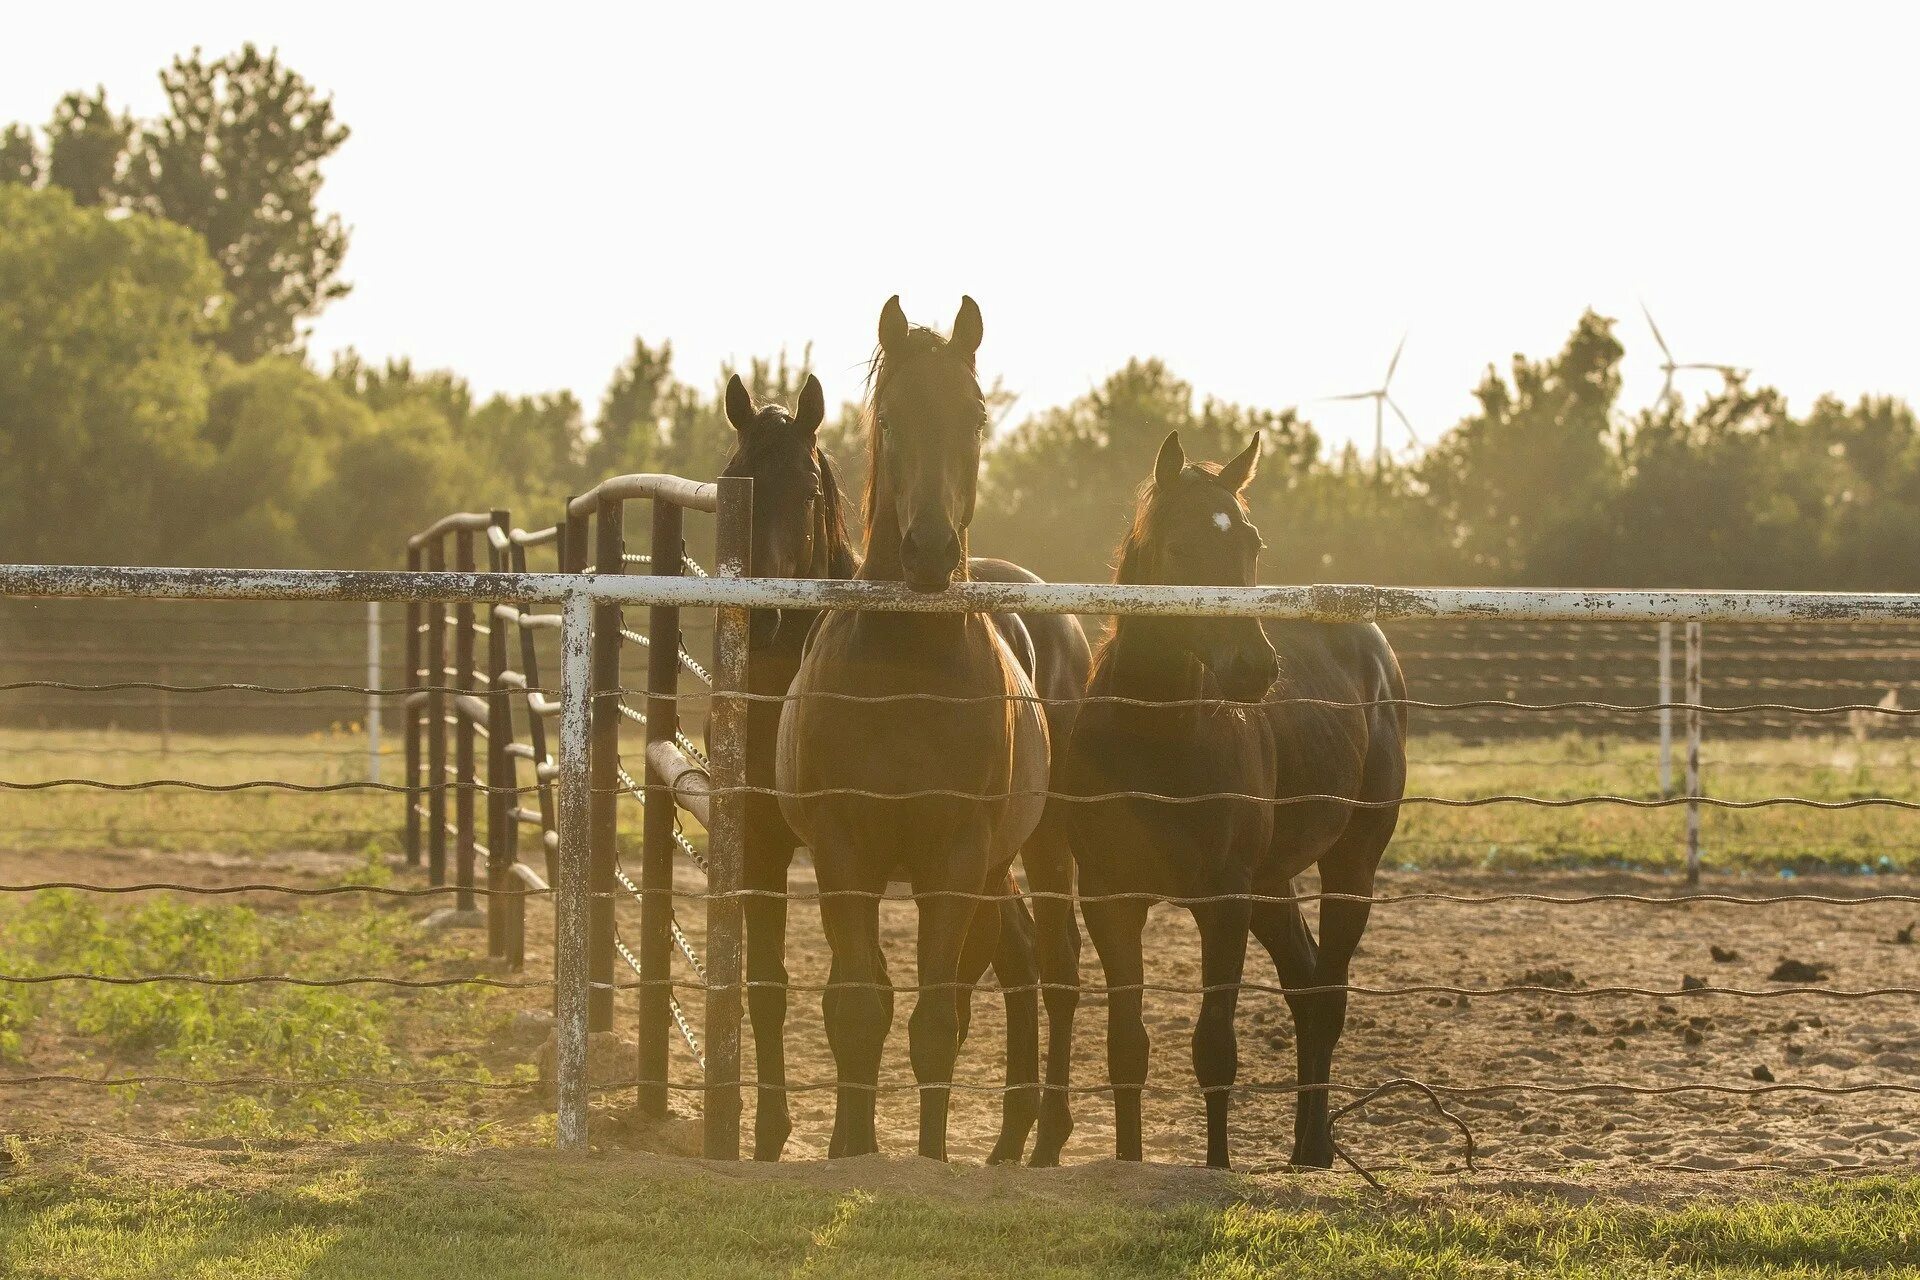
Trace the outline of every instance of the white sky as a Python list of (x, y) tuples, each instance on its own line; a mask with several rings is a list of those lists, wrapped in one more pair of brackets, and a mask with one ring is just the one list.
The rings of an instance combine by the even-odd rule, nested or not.
[[(1914, 222), (1916, 135), (1911, 61), (1919, 19), (1895, 5), (1245, 5), (1090, 5), (658, 6), (174, 3), (34, 6), (8, 14), (0, 50), (0, 118), (43, 122), (61, 92), (98, 83), (138, 113), (157, 109), (156, 69), (195, 43), (216, 54), (253, 38), (330, 92), (355, 135), (330, 165), (324, 200), (355, 228), (346, 270), (356, 289), (317, 326), (316, 353), (343, 346), (458, 369), (484, 391), (571, 388), (591, 407), (634, 334), (673, 339), (682, 376), (705, 383), (720, 361), (812, 342), (830, 400), (852, 399), (882, 301), (898, 290), (912, 318), (946, 327), (963, 290), (983, 305), (982, 367), (1022, 395), (1019, 414), (1078, 395), (1131, 355), (1159, 354), (1202, 391), (1274, 407), (1374, 385), (1396, 340), (1411, 331), (1395, 394), (1428, 440), (1462, 415), (1484, 364), (1557, 349), (1583, 306), (1622, 319), (1629, 404), (1651, 400), (1661, 380), (1637, 302), (1645, 297), (1680, 359), (1740, 362), (1803, 406), (1818, 391), (1899, 393), (1920, 402), (1920, 256)], [(1368, 405), (1306, 405), (1330, 440), (1371, 436)]]

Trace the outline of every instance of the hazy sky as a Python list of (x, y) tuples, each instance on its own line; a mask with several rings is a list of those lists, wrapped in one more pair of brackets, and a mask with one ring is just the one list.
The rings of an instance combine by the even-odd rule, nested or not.
[(1428, 440), (1467, 411), (1469, 390), (1487, 362), (1555, 350), (1584, 306), (1622, 320), (1629, 404), (1651, 400), (1661, 380), (1637, 301), (1651, 305), (1679, 358), (1748, 364), (1802, 406), (1818, 391), (1920, 393), (1920, 256), (1915, 237), (1916, 116), (1911, 65), (1919, 20), (1891, 5), (1169, 5), (659, 6), (175, 3), (39, 5), (8, 14), (0, 50), (0, 117), (43, 122), (60, 92), (98, 84), (139, 113), (158, 107), (155, 73), (175, 51), (266, 43), (333, 96), (354, 135), (330, 165), (324, 201), (352, 224), (351, 295), (321, 319), (314, 344), (455, 367), (485, 391), (571, 388), (591, 406), (635, 334), (674, 340), (681, 375), (705, 382), (720, 361), (812, 342), (830, 399), (852, 398), (883, 299), (900, 291), (912, 318), (946, 327), (962, 291), (984, 308), (983, 368), (1022, 395), (1019, 413), (1080, 394), (1131, 354), (1160, 354), (1202, 391), (1276, 407), (1300, 402), (1330, 439), (1371, 435), (1371, 409), (1309, 401), (1375, 384), (1396, 340), (1411, 331), (1395, 394)]

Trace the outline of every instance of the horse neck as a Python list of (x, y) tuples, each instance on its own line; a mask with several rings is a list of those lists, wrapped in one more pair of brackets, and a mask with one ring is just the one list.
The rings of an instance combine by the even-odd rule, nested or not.
[[(750, 640), (749, 653), (767, 658), (784, 658), (796, 663), (819, 611), (799, 609), (754, 610), (755, 615), (772, 614), (776, 620), (774, 627), (761, 638)], [(835, 580), (856, 577), (860, 566), (859, 559), (848, 546), (834, 541), (828, 514), (822, 505), (816, 511), (813, 544), (815, 551), (813, 562), (801, 576), (808, 580)], [(750, 634), (760, 634), (755, 628)]]
[(1105, 694), (1152, 703), (1171, 703), (1207, 697), (1204, 669), (1183, 650), (1169, 645), (1156, 632), (1165, 623), (1157, 618), (1116, 618), (1116, 629), (1101, 666)]

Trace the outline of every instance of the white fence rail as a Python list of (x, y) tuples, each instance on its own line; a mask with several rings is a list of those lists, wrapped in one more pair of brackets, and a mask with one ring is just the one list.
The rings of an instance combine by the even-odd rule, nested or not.
[[(608, 604), (697, 608), (847, 608), (927, 612), (1006, 610), (1040, 613), (1203, 615), (1346, 622), (1441, 618), (1546, 621), (1635, 620), (1688, 623), (1687, 703), (1699, 703), (1699, 625), (1704, 622), (1892, 623), (1920, 620), (1920, 594), (1379, 588), (1360, 585), (1229, 588), (1072, 584), (960, 584), (937, 594), (916, 593), (899, 584), (673, 576), (526, 573), (309, 571), (0, 565), (0, 597), (399, 602), (558, 603), (563, 617), (555, 959), (558, 1143), (565, 1148), (585, 1146), (587, 1113), (587, 969), (590, 637), (594, 606)], [(742, 984), (738, 938), (719, 938), (709, 929), (708, 991), (725, 1007), (738, 1010)], [(713, 674), (718, 701), (745, 689), (744, 652), (736, 648)], [(1698, 710), (1689, 710), (1688, 795), (1698, 796)], [(738, 835), (733, 823), (715, 826), (714, 866), (739, 865), (717, 842)], [(744, 777), (743, 762), (715, 752), (715, 779)], [(738, 1080), (736, 1034), (730, 1062), (709, 1062), (715, 1078)], [(1697, 868), (1698, 816), (1688, 822), (1690, 863)], [(736, 756), (745, 750), (737, 736), (715, 746)], [(732, 888), (716, 878), (717, 893)]]

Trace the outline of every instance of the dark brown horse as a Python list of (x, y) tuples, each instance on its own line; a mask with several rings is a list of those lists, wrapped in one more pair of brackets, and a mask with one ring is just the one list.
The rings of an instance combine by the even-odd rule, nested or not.
[[(850, 579), (860, 564), (848, 538), (837, 469), (816, 438), (826, 407), (819, 381), (808, 375), (794, 413), (777, 404), (757, 404), (737, 375), (728, 384), (724, 403), (737, 445), (722, 474), (754, 479), (752, 573), (762, 577)], [(748, 997), (757, 1057), (756, 1159), (777, 1160), (791, 1129), (785, 1077), (784, 1036), (788, 978), (784, 955), (787, 877), (797, 838), (771, 794), (749, 792), (745, 866), (746, 904)], [(1038, 927), (1019, 899), (1006, 899), (1001, 912), (1002, 933), (992, 967), (1018, 1007), (1033, 1002), (1035, 934), (1040, 945), (1037, 972), (1045, 981), (1050, 1026), (1059, 1030), (1049, 1049), (1049, 1077), (1066, 1084), (1080, 943), (1070, 900), (1072, 861), (1056, 808), (1022, 850), (1031, 884), (1055, 894), (1035, 902)], [(802, 647), (817, 615), (811, 611), (755, 610), (750, 627), (749, 691), (764, 697), (749, 704), (747, 773), (751, 788), (773, 788), (781, 702), (799, 669)], [(1004, 635), (1026, 659), (1056, 739), (1068, 732), (1089, 672), (1090, 650), (1078, 621), (1068, 616), (996, 617)], [(1035, 1100), (1031, 1089), (1010, 1092), (995, 1159), (1018, 1159), (1034, 1119)], [(1035, 1159), (1051, 1163), (1072, 1126), (1065, 1091), (1045, 1095)], [(968, 562), (973, 577), (993, 581), (1035, 581), (1030, 573), (1004, 561), (975, 558)], [(1024, 1076), (1038, 1046), (1009, 1044), (1010, 1076)], [(1027, 1023), (1010, 1009), (1012, 1026)]]
[[(919, 914), (916, 1001), (909, 1028), (912, 1065), (921, 1089), (919, 1152), (943, 1159), (952, 1074), (973, 983), (996, 954), (1004, 909), (983, 895), (1012, 896), (1010, 863), (1041, 825), (1049, 771), (1049, 728), (1025, 665), (994, 619), (982, 614), (834, 611), (822, 615), (806, 642), (779, 725), (775, 771), (784, 817), (813, 853), (833, 967), (823, 1009), (839, 1082), (831, 1156), (877, 1151), (874, 1117), (880, 1059), (893, 1014), (893, 991), (879, 943), (878, 897), (897, 872), (911, 881)], [(868, 405), (870, 440), (866, 553), (856, 576), (936, 592), (970, 573), (966, 544), (988, 416), (973, 364), (982, 333), (978, 307), (964, 298), (949, 339), (908, 324), (896, 296), (883, 309)], [(1016, 1046), (1037, 1045), (1037, 999), (1009, 999), (1009, 1085), (1037, 1080), (1037, 1063), (1012, 1061)], [(998, 1159), (1019, 1154), (1004, 1119)], [(1046, 1135), (1055, 1156), (1065, 1132)]]
[[(1142, 931), (1151, 898), (1207, 898), (1188, 907), (1200, 931), (1204, 993), (1192, 1045), (1195, 1071), (1206, 1098), (1208, 1164), (1226, 1167), (1229, 1094), (1238, 1067), (1234, 1015), (1249, 930), (1268, 951), (1286, 988), (1343, 986), (1370, 912), (1366, 901), (1322, 900), (1317, 945), (1296, 903), (1252, 903), (1249, 895), (1289, 896), (1292, 878), (1317, 863), (1323, 893), (1367, 896), (1394, 828), (1405, 781), (1405, 706), (1377, 704), (1406, 696), (1397, 659), (1378, 627), (1206, 618), (1122, 616), (1099, 654), (1085, 707), (1055, 772), (1060, 790), (1082, 798), (1129, 790), (1179, 799), (1226, 792), (1255, 798), (1180, 802), (1118, 798), (1067, 805), (1086, 928), (1099, 954), (1109, 992), (1108, 1055), (1120, 1159), (1141, 1159), (1141, 1087), (1147, 1075), (1148, 1037), (1142, 1018)], [(1251, 586), (1261, 542), (1240, 496), (1256, 469), (1259, 438), (1227, 465), (1187, 464), (1176, 434), (1168, 436), (1120, 553), (1117, 580), (1129, 583)], [(1293, 1163), (1324, 1168), (1332, 1159), (1325, 1085), (1347, 1008), (1344, 990), (1288, 995), (1297, 1033), (1298, 1084)], [(1285, 802), (1308, 794), (1390, 804), (1369, 809), (1331, 801)], [(1341, 705), (1300, 705), (1298, 699), (1321, 699)]]

